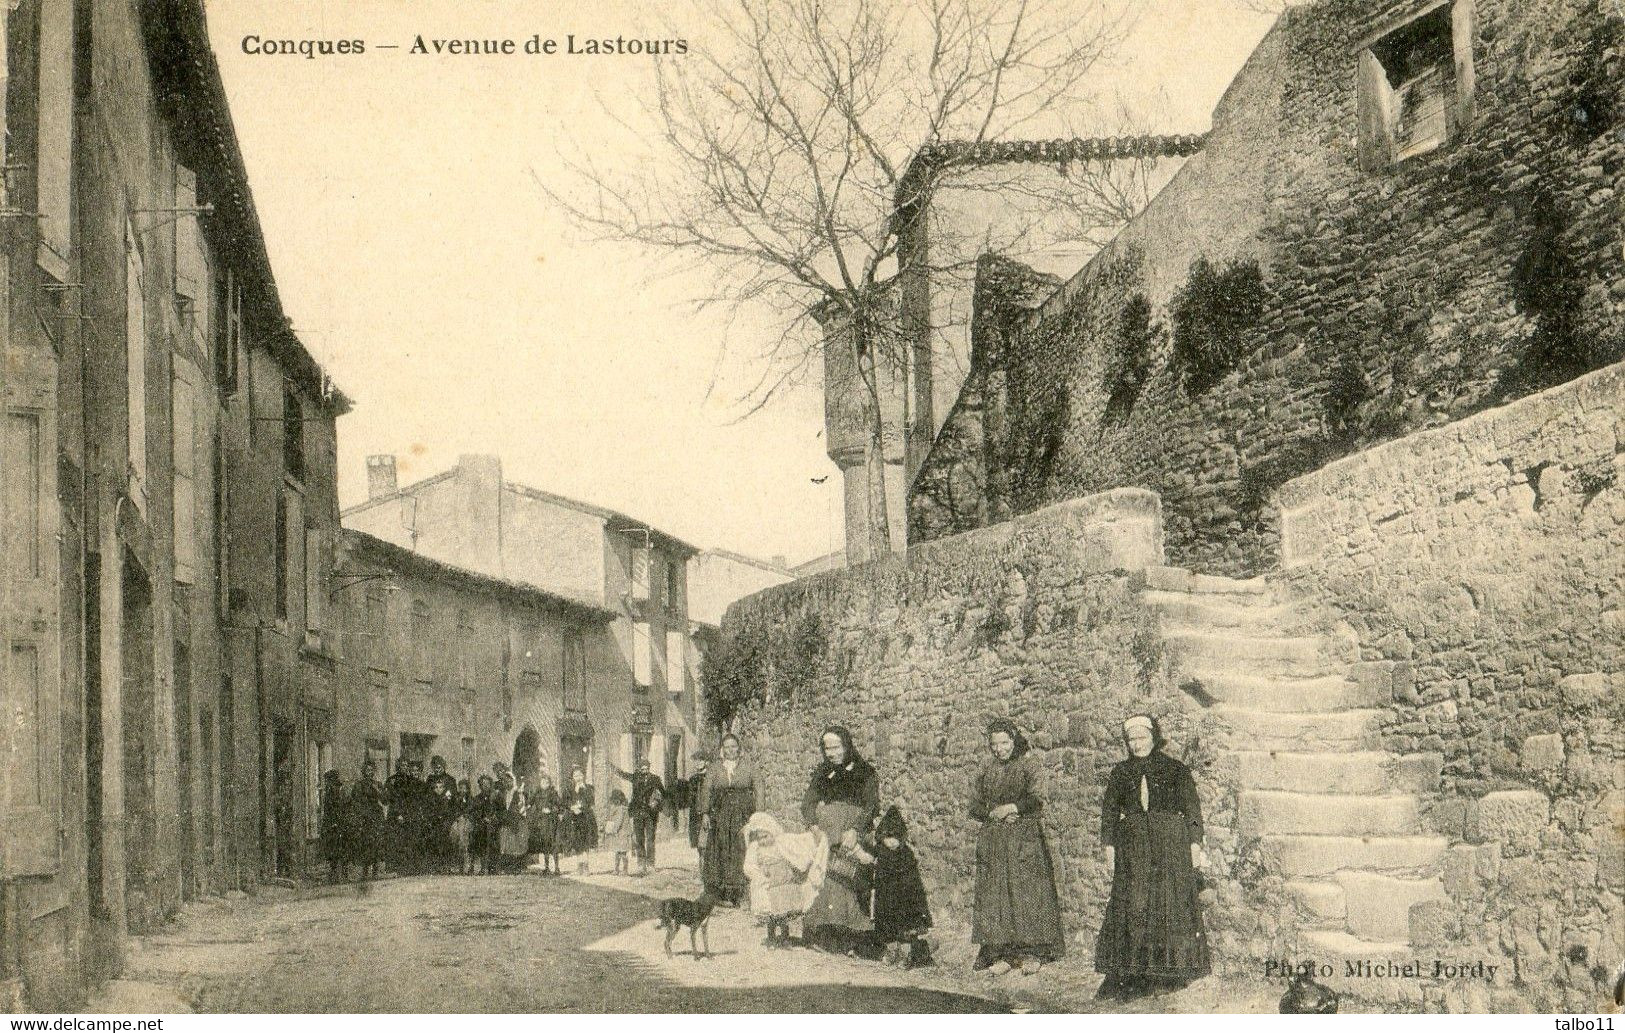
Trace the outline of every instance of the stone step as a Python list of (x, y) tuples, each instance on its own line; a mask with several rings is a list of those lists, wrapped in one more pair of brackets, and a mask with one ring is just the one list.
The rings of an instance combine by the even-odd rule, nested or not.
[(1299, 960), (1316, 962), (1326, 967), (1316, 971), (1316, 980), (1342, 995), (1339, 1012), (1357, 1012), (1371, 1006), (1381, 1010), (1411, 1010), (1422, 1000), (1424, 987), (1430, 985), (1426, 977), (1432, 972), (1432, 962), (1417, 957), (1408, 942), (1368, 940), (1338, 930), (1304, 930), (1300, 932)]
[(1289, 877), (1327, 876), (1340, 871), (1379, 871), (1391, 874), (1408, 873), (1419, 877), (1438, 873), (1449, 844), (1445, 837), (1423, 836), (1340, 836), (1277, 834), (1265, 834), (1260, 837), (1262, 849), (1278, 863), (1283, 874)]
[(1238, 827), (1258, 833), (1298, 834), (1336, 836), (1400, 836), (1418, 831), (1420, 819), (1417, 798), (1409, 795), (1382, 796), (1308, 793), (1273, 790), (1243, 790), (1238, 795)]
[(1141, 600), (1168, 621), (1199, 628), (1272, 629), (1282, 631), (1295, 628), (1303, 622), (1303, 618), (1294, 607), (1287, 604), (1274, 604), (1269, 596), (1242, 594), (1223, 595), (1147, 590)]
[(1378, 793), (1391, 788), (1393, 755), (1380, 751), (1327, 752), (1275, 752), (1238, 751), (1238, 786), (1242, 789), (1272, 789), (1316, 793)]
[(1344, 889), (1339, 883), (1320, 880), (1289, 880), (1284, 885), (1285, 890), (1309, 919), (1309, 927), (1345, 930), (1346, 904)]
[(1435, 876), (1421, 879), (1397, 877), (1364, 871), (1342, 871), (1333, 876), (1344, 892), (1347, 931), (1360, 938), (1381, 941), (1400, 940), (1408, 942), (1410, 938), (1409, 912), (1412, 905), (1426, 901), (1446, 899), (1442, 880)]
[(1347, 669), (1347, 662), (1334, 642), (1322, 636), (1266, 636), (1211, 631), (1177, 625), (1163, 627), (1162, 637), (1166, 651), (1184, 669), (1199, 669), (1246, 674), (1268, 673), (1311, 677)]
[(1262, 596), (1269, 594), (1269, 588), (1264, 578), (1234, 579), (1220, 576), (1197, 574), (1183, 568), (1162, 566), (1146, 568), (1146, 586), (1154, 590), (1212, 595)]
[(1229, 729), (1236, 748), (1252, 750), (1308, 752), (1335, 751), (1353, 751), (1378, 745), (1380, 741), (1380, 724), (1384, 711), (1365, 709), (1318, 713), (1286, 713), (1241, 707), (1220, 703), (1210, 707), (1208, 711)]
[(1381, 693), (1374, 685), (1334, 675), (1307, 678), (1244, 673), (1185, 665), (1178, 676), (1179, 684), (1189, 692), (1196, 690), (1214, 700), (1254, 710), (1290, 713), (1315, 713), (1368, 707), (1381, 702)]

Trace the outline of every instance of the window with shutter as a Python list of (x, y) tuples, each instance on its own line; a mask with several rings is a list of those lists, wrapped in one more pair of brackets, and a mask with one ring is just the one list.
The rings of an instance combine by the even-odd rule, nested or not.
[(189, 584), (195, 583), (197, 556), (196, 500), (196, 418), (194, 378), (190, 365), (177, 357), (174, 363), (171, 395), (172, 423), (171, 451), (173, 477), (172, 522), (174, 569), (174, 578), (178, 583)]
[(650, 592), (650, 553), (649, 548), (634, 544), (631, 548), (631, 597), (638, 601), (648, 601)]
[(1454, 0), (1425, 10), (1379, 36), (1359, 51), (1358, 94), (1361, 162), (1369, 170), (1434, 151), (1461, 133), (1471, 120), (1473, 84), (1472, 56), (1473, 0)]
[(666, 633), (666, 655), (665, 659), (668, 691), (674, 694), (684, 692), (686, 685), (686, 643), (684, 633), (673, 630)]
[(633, 624), (633, 635), (632, 648), (635, 685), (640, 690), (647, 689), (652, 680), (652, 642), (649, 623), (640, 621)]
[(147, 476), (146, 441), (146, 330), (144, 288), (144, 268), (133, 227), (126, 223), (126, 312), (127, 460), (132, 483), (128, 494), (132, 503), (138, 507), (142, 506), (145, 493), (143, 489)]
[(71, 234), (71, 208), (74, 66), (74, 0), (41, 0), (39, 11), (39, 51), (37, 108), (36, 187), (40, 234), (39, 262), (58, 280), (68, 280)]

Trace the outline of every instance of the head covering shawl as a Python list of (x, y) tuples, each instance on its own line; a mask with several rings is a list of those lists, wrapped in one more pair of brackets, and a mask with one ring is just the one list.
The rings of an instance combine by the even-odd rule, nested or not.
[[(764, 878), (760, 866), (764, 854), (770, 851), (776, 854), (792, 868), (801, 882), (803, 910), (810, 908), (821, 887), (827, 867), (829, 843), (823, 832), (816, 826), (803, 833), (786, 833), (778, 820), (766, 812), (756, 812), (751, 815), (742, 830), (747, 838), (744, 872), (754, 885)], [(752, 833), (769, 832), (773, 838), (772, 846), (765, 846), (760, 838)]]
[(1007, 718), (996, 718), (987, 725), (986, 733), (988, 737), (997, 732), (1002, 732), (1010, 736), (1015, 747), (1011, 757), (1014, 760), (1024, 755), (1029, 750), (1029, 744), (1026, 738), (1012, 721)]

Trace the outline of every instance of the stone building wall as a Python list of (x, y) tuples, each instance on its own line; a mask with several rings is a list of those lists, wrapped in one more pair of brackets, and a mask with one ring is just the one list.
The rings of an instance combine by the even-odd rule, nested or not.
[[(1440, 791), (1429, 818), (1454, 843), (1444, 881), (1454, 899), (1433, 916), (1431, 949), (1506, 956), (1505, 972), (1522, 984), (1519, 1007), (1594, 1009), (1625, 949), (1625, 845), (1617, 832), (1625, 816), (1625, 737), (1620, 724), (1625, 688), (1625, 365), (1615, 365), (1517, 402), (1341, 460), (1282, 487), (1283, 579), (1293, 592), (1354, 631), (1366, 660), (1389, 667), (1393, 689), (1383, 746), (1398, 753), (1439, 752), (1445, 757)], [(1505, 981), (1461, 1005), (1473, 1010), (1509, 1004)]]
[(1047, 508), (1004, 523), (910, 549), (906, 558), (815, 576), (750, 596), (729, 608), (719, 648), (732, 670), (766, 697), (742, 706), (736, 723), (765, 783), (768, 809), (795, 820), (823, 726), (835, 722), (851, 728), (858, 749), (879, 768), (883, 804), (897, 804), (908, 819), (942, 940), (963, 944), (968, 936), (977, 824), (966, 811), (972, 777), (986, 753), (984, 729), (989, 718), (1007, 715), (1028, 731), (1033, 754), (1047, 777), (1044, 825), (1057, 862), (1066, 930), (1079, 951), (1091, 953), (1111, 881), (1098, 839), (1100, 801), (1109, 768), (1124, 756), (1118, 725), (1130, 713), (1148, 709), (1162, 719), (1173, 752), (1194, 768), (1205, 811), (1208, 851), (1220, 876), (1208, 896), (1208, 929), (1221, 963), (1256, 973), (1277, 932), (1277, 907), (1261, 903), (1234, 834), (1236, 806), (1215, 747), (1216, 731), (1170, 676), (1154, 619), (1141, 602), (1148, 568), (1161, 563), (1161, 523), (1156, 498), (1144, 491), (1122, 490)]
[[(1431, 5), (1423, 0), (1322, 0), (1289, 10), (1253, 54), (1216, 109), (1208, 142), (1137, 219), (1008, 338), (996, 359), (972, 357), (1003, 374), (1002, 395), (976, 384), (981, 412), (1001, 411), (1002, 427), (984, 428), (986, 471), (1010, 471), (961, 514), (938, 514), (942, 467), (963, 467), (965, 428), (946, 437), (917, 480), (915, 524), (926, 535), (959, 529), (1005, 507), (1017, 512), (1120, 486), (1146, 487), (1162, 496), (1172, 560), (1210, 572), (1236, 573), (1273, 567), (1278, 537), (1269, 490), (1340, 455), (1460, 417), (1618, 359), (1625, 347), (1625, 270), (1617, 180), (1625, 161), (1621, 85), (1625, 80), (1624, 18), (1596, 0), (1453, 0), (1473, 55), (1472, 112), (1456, 137), (1437, 150), (1378, 168), (1363, 167), (1360, 151), (1359, 53), (1376, 34)], [(1261, 298), (1242, 332), (1239, 361), (1204, 390), (1188, 388), (1172, 358), (1172, 312), (1198, 258), (1222, 269), (1232, 262), (1257, 263)], [(1144, 349), (1144, 376), (1114, 404), (1111, 374), (1122, 367), (1127, 342)], [(1152, 316), (1144, 333), (1125, 333), (1129, 306), (1143, 299)]]

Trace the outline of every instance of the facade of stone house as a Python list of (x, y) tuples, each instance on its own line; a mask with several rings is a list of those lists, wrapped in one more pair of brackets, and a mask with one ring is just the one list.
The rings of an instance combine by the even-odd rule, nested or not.
[(278, 730), (292, 700), (328, 701), (320, 605), (306, 612), (327, 577), (337, 525), (333, 420), (347, 405), (289, 329), (280, 307), (199, 4), (25, 0), (3, 12), (6, 59), (5, 336), (4, 605), (7, 646), (4, 895), (0, 981), (32, 1008), (69, 1007), (91, 980), (117, 973), (127, 932), (152, 928), (193, 895), (237, 887), (289, 863), (282, 832), (292, 821), (279, 787), (297, 776)]
[(977, 292), (970, 377), (910, 489), (910, 541), (929, 540), (1061, 500), (1119, 486), (1147, 487), (1162, 496), (1171, 558), (1207, 570), (1235, 573), (1271, 565), (1279, 532), (1267, 498), (1284, 481), (1372, 443), (1454, 420), (1605, 365), (1625, 354), (1625, 211), (1616, 187), (1625, 158), (1625, 57), (1621, 14), (1605, 2), (1515, 3), (1498, 0), (1317, 0), (1287, 9), (1219, 100), (1206, 141), (1140, 215), (1071, 279), (1060, 285), (999, 259), (985, 261)]
[[(559, 785), (571, 778), (560, 746), (585, 728), (606, 727), (611, 715), (602, 706), (614, 690), (624, 690), (623, 669), (611, 628), (616, 613), (532, 587), (457, 568), (354, 530), (343, 531), (332, 595), (341, 650), (335, 723), (331, 739), (314, 747), (322, 770), (337, 770), (348, 785), (360, 777), (361, 763), (371, 758), (384, 778), (401, 758), (423, 762), (440, 755), (455, 778), (474, 781), (499, 761), (526, 771), (528, 754)], [(313, 781), (307, 790), (319, 805), (319, 785)], [(320, 828), (315, 821), (306, 832), (314, 839)]]
[[(452, 469), (404, 487), (397, 486), (393, 456), (369, 456), (369, 500), (343, 510), (344, 525), (413, 552), (475, 573), (535, 589), (616, 614), (607, 630), (614, 649), (600, 660), (606, 676), (590, 681), (585, 718), (568, 717), (556, 738), (543, 739), (541, 750), (549, 768), (583, 767), (603, 799), (617, 784), (611, 765), (627, 771), (645, 758), (661, 777), (684, 777), (688, 753), (698, 737), (688, 657), (694, 649), (689, 636), (687, 564), (697, 549), (643, 522), (607, 509), (505, 481), (497, 456), (467, 455)], [(560, 666), (540, 661), (531, 673), (546, 686)]]

